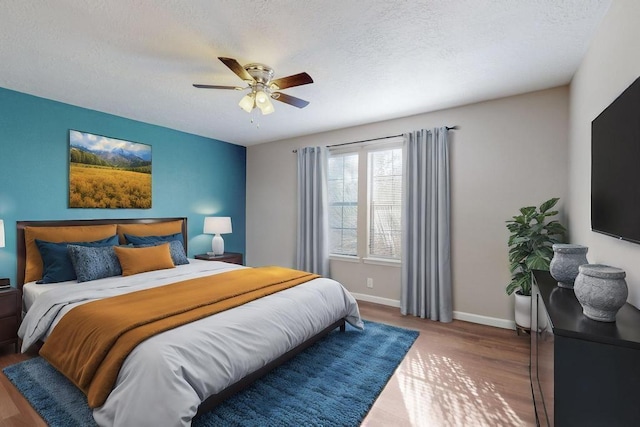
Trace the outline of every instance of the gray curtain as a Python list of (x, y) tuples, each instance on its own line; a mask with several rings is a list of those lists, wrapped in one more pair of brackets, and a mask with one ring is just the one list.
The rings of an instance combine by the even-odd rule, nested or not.
[(448, 132), (446, 126), (430, 130), (421, 130), (405, 134), (403, 200), (401, 307), (401, 313), (447, 322), (452, 320), (452, 301), (450, 247), (450, 189), (448, 143)]
[(298, 209), (297, 226), (297, 253), (296, 268), (302, 270), (319, 274), (326, 277), (329, 275), (328, 214), (326, 173), (327, 167), (327, 149), (319, 147), (307, 147), (297, 150)]

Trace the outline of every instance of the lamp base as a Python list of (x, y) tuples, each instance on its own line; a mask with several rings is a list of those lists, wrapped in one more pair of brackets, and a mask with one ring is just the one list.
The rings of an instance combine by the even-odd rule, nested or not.
[(214, 255), (222, 255), (224, 252), (224, 241), (220, 234), (217, 234), (213, 237), (212, 242), (212, 251)]

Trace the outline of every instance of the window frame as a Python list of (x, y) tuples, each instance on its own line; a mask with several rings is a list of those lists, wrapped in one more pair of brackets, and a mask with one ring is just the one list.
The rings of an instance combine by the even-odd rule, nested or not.
[[(345, 146), (329, 147), (329, 157), (352, 154), (358, 154), (358, 199), (357, 238), (357, 255), (348, 255), (329, 253), (329, 259), (334, 260), (398, 267), (402, 264), (402, 258), (390, 258), (371, 255), (370, 250), (370, 231), (371, 211), (370, 194), (371, 190), (369, 153), (374, 152), (400, 148), (402, 152), (402, 176), (405, 172), (405, 157), (404, 135), (395, 137), (376, 140)], [(361, 192), (363, 181), (366, 188)], [(361, 223), (364, 217), (364, 224)], [(401, 230), (403, 225), (401, 221)]]

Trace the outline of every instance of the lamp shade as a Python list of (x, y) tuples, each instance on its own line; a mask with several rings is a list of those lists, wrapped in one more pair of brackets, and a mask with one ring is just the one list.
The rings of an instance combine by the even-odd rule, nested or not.
[(4, 228), (4, 224), (3, 220), (0, 220), (0, 247), (5, 247), (5, 237)]
[(225, 234), (232, 233), (232, 226), (230, 217), (205, 217), (204, 226), (204, 234)]
[(263, 91), (259, 91), (256, 93), (255, 102), (256, 104), (261, 111), (263, 115), (270, 114), (274, 112), (274, 108), (272, 103), (268, 95)]
[(242, 98), (239, 104), (239, 105), (242, 109), (248, 113), (250, 113), (254, 107), (254, 96), (256, 96), (252, 93), (249, 93)]

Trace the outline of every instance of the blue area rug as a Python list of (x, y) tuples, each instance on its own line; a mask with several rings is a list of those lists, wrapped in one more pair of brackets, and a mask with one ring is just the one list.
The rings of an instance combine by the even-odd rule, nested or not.
[[(360, 331), (348, 325), (345, 333), (334, 331), (311, 347), (257, 381), (251, 386), (228, 399), (211, 411), (193, 420), (194, 427), (275, 425), (284, 426), (358, 426), (417, 337), (419, 332), (372, 322), (365, 322), (365, 331)], [(96, 426), (83, 393), (42, 358), (38, 357), (4, 368), (4, 373), (51, 427)]]

